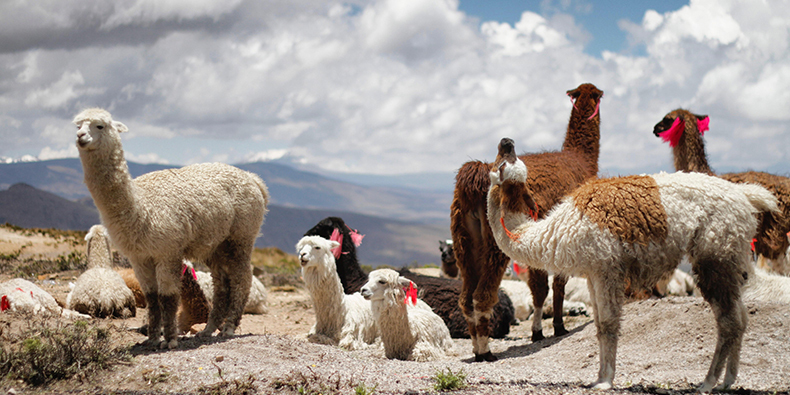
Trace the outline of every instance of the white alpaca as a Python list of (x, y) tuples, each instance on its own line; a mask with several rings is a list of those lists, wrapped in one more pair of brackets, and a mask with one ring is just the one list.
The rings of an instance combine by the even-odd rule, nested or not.
[(53, 297), (48, 293), (30, 281), (19, 278), (16, 278), (0, 283), (0, 311), (7, 311), (48, 315), (60, 315), (64, 312)]
[[(258, 176), (225, 164), (200, 164), (154, 172), (132, 179), (122, 149), (120, 134), (128, 130), (124, 124), (113, 120), (107, 111), (100, 109), (87, 109), (73, 118), (77, 128), (77, 143), (86, 183), (114, 245), (130, 261), (147, 299), (149, 337), (146, 343), (171, 348), (177, 347), (176, 311), (178, 306), (180, 279), (183, 259), (204, 261), (211, 270), (215, 285), (214, 303), (205, 329), (197, 335), (209, 336), (219, 328), (222, 336), (231, 336), (239, 324), (251, 283), (250, 257), (264, 217), (269, 197), (266, 186)], [(160, 343), (160, 327), (164, 335), (164, 342)]]
[(136, 303), (133, 293), (127, 286), (120, 274), (113, 270), (110, 245), (104, 227), (100, 225), (93, 225), (85, 238), (87, 245), (87, 270), (78, 279), (74, 287), (66, 298), (66, 308), (97, 317), (103, 318), (108, 316), (121, 317), (127, 317), (136, 315)]
[(688, 254), (704, 298), (711, 304), (718, 326), (718, 339), (711, 366), (699, 391), (710, 391), (716, 384), (726, 361), (727, 367), (723, 387), (729, 387), (736, 379), (742, 340), (747, 321), (747, 312), (741, 300), (741, 288), (753, 271), (750, 261), (750, 241), (757, 228), (756, 213), (777, 210), (777, 199), (763, 187), (745, 184), (736, 184), (698, 173), (681, 173), (623, 177), (591, 181), (576, 190), (539, 221), (533, 219), (535, 206), (526, 184), (527, 168), (516, 156), (513, 140), (503, 138), (491, 175), (491, 186), (488, 196), (488, 220), (498, 245), (507, 255), (521, 263), (559, 273), (587, 278), (600, 347), (600, 366), (595, 388), (611, 389), (615, 370), (615, 358), (625, 285), (628, 280), (632, 289), (650, 289), (666, 273), (675, 270), (683, 255)]
[(443, 320), (429, 309), (412, 306), (406, 299), (405, 287), (413, 286), (411, 280), (400, 276), (396, 271), (389, 269), (380, 269), (372, 271), (369, 275), (369, 280), (360, 290), (365, 299), (370, 300), (374, 316), (380, 329), (380, 333), (386, 358), (419, 361), (428, 361), (444, 357), (454, 346), (448, 329)]
[[(266, 314), (268, 311), (267, 302), (268, 296), (266, 288), (258, 278), (253, 275), (248, 299), (243, 312), (246, 314)], [(213, 279), (210, 273), (200, 271), (196, 271), (197, 281), (210, 304), (213, 303), (212, 296), (214, 293)]]
[(337, 274), (335, 259), (331, 249), (338, 247), (340, 243), (317, 236), (305, 236), (295, 246), (302, 268), (302, 275), (312, 299), (317, 321), (308, 334), (308, 341), (321, 344), (337, 345), (348, 350), (360, 349), (375, 342), (379, 332), (371, 309), (371, 304), (362, 297), (359, 292), (348, 295), (344, 294), (342, 284)]
[(784, 276), (769, 272), (756, 266), (754, 270), (754, 275), (749, 278), (743, 290), (743, 299), (747, 301), (776, 302), (790, 304), (790, 277)]

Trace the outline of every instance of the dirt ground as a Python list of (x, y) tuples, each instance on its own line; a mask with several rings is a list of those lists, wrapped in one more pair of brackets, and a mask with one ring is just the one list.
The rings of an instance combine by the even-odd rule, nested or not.
[[(234, 385), (245, 384), (259, 393), (352, 394), (362, 386), (376, 394), (431, 394), (437, 372), (464, 372), (468, 386), (456, 394), (578, 394), (592, 392), (583, 386), (595, 380), (598, 368), (598, 345), (591, 317), (565, 317), (570, 335), (532, 343), (528, 322), (513, 326), (507, 339), (493, 339), (490, 347), (500, 360), (492, 363), (474, 363), (470, 339), (454, 339), (456, 353), (441, 360), (430, 362), (411, 362), (385, 359), (381, 346), (349, 352), (335, 347), (307, 343), (306, 334), (315, 320), (309, 295), (302, 287), (269, 287), (268, 301), (269, 311), (266, 315), (244, 315), (236, 337), (201, 340), (189, 335), (181, 338), (178, 350), (161, 351), (132, 346), (133, 359), (85, 380), (74, 379), (41, 388), (26, 387), (20, 383), (7, 383), (0, 387), (1, 393), (165, 394), (228, 393)], [(703, 379), (711, 359), (716, 339), (713, 315), (707, 303), (697, 297), (668, 297), (631, 303), (624, 308), (615, 379), (615, 393), (690, 393)], [(790, 306), (776, 303), (749, 303), (750, 321), (744, 341), (736, 393), (775, 394), (790, 390)], [(38, 276), (35, 282), (62, 302), (79, 272), (60, 272)], [(145, 322), (146, 310), (140, 308), (135, 318), (99, 321), (103, 324), (111, 323), (122, 328), (136, 327)], [(123, 331), (126, 335), (117, 341), (134, 345), (145, 338), (131, 331)], [(6, 253), (3, 246), (9, 239), (0, 230), (0, 252)], [(551, 334), (550, 319), (543, 323), (547, 334)], [(53, 248), (52, 240), (43, 242)], [(0, 274), (0, 282), (9, 278)], [(36, 250), (30, 244), (26, 251)]]

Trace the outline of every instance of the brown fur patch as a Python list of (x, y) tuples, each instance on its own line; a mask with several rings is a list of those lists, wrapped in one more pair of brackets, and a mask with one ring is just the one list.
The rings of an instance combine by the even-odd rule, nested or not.
[(654, 179), (648, 176), (628, 176), (624, 177), (596, 180), (588, 183), (577, 189), (572, 195), (575, 207), (583, 214), (601, 227), (609, 230), (620, 239), (625, 242), (645, 245), (650, 241), (656, 241), (663, 240), (667, 235), (667, 216), (662, 204), (658, 187)]

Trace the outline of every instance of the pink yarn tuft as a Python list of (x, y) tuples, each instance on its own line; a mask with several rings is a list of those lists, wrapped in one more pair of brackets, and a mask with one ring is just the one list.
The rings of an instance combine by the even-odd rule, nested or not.
[(340, 256), (342, 251), (342, 245), (343, 237), (342, 233), (340, 233), (339, 229), (335, 228), (332, 233), (330, 237), (330, 240), (338, 242), (339, 244), (337, 247), (333, 248), (331, 252), (332, 252), (335, 258), (335, 259), (339, 259)]
[(513, 269), (515, 273), (517, 276), (520, 275), (523, 270), (516, 261), (513, 261)]
[(709, 130), (709, 117), (706, 116), (706, 117), (702, 119), (697, 121), (698, 130), (700, 134), (704, 136), (705, 131)]
[(409, 287), (408, 289), (405, 289), (405, 296), (404, 303), (408, 305), (409, 304), (416, 306), (417, 300), (417, 288), (415, 287), (413, 282), (410, 282)]
[(360, 234), (357, 230), (351, 230), (350, 233), (351, 238), (356, 248), (360, 246), (362, 241), (365, 236)]
[(678, 144), (681, 137), (683, 133), (685, 127), (684, 122), (681, 118), (676, 118), (671, 127), (667, 130), (658, 134), (664, 142), (669, 142), (670, 147), (674, 147)]

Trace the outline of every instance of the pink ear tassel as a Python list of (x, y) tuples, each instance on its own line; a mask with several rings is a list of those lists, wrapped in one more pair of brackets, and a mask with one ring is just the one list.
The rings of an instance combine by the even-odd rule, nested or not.
[(568, 95), (569, 97), (574, 109), (578, 110), (578, 109), (575, 102), (574, 98), (569, 94)]
[(405, 292), (405, 296), (404, 303), (408, 305), (409, 304), (416, 306), (417, 300), (417, 288), (415, 287), (413, 282), (410, 282), (409, 287)]
[(191, 268), (191, 272), (194, 279), (197, 280), (196, 272), (194, 268)]
[(359, 247), (360, 246), (362, 241), (365, 236), (360, 234), (355, 230), (350, 230), (350, 235), (355, 246), (355, 247)]
[(709, 130), (709, 117), (706, 116), (706, 117), (702, 119), (697, 121), (698, 130), (700, 134), (704, 136), (705, 131)]
[(342, 244), (343, 236), (337, 228), (335, 228), (332, 233), (330, 237), (330, 240), (338, 242), (339, 244), (338, 246), (332, 249), (332, 252), (335, 258), (335, 259), (339, 259), (340, 256), (342, 251)]
[(596, 105), (596, 108), (594, 112), (587, 120), (591, 120), (592, 119), (598, 114), (599, 110), (600, 102), (600, 98)]
[(684, 122), (681, 118), (676, 118), (671, 127), (667, 130), (658, 134), (664, 142), (669, 142), (670, 147), (674, 147), (678, 144), (681, 137), (683, 133), (685, 127)]

